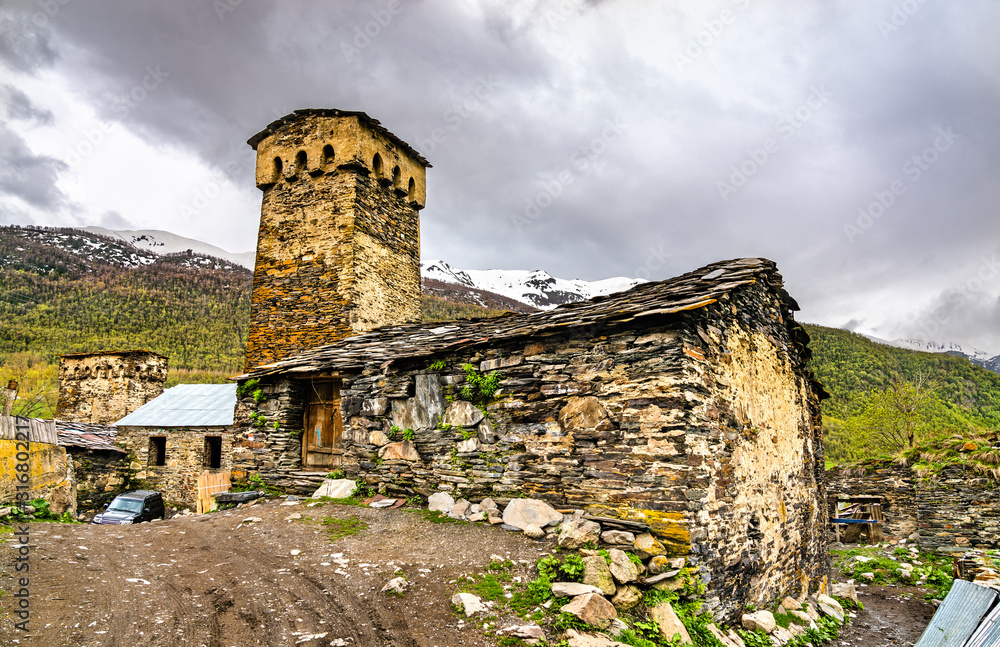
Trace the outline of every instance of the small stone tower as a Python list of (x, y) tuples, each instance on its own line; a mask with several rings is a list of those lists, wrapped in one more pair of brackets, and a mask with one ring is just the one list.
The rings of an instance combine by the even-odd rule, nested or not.
[(420, 320), (419, 211), (424, 207), (427, 160), (364, 112), (349, 112), (332, 109), (301, 109), (276, 121), (247, 141), (257, 152), (256, 183), (263, 193), (245, 366), (247, 370), (328, 343), (386, 325)]
[(56, 417), (62, 420), (103, 424), (112, 424), (162, 394), (167, 376), (168, 358), (146, 350), (117, 351), (61, 355), (59, 367), (59, 394)]

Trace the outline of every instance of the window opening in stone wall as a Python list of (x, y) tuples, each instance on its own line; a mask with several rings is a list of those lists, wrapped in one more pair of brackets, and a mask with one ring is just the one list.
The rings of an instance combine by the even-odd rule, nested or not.
[(149, 438), (149, 466), (166, 466), (166, 436), (153, 436)]
[(280, 157), (275, 157), (273, 161), (274, 173), (275, 179), (278, 179), (280, 177), (283, 167), (282, 161)]
[(335, 155), (334, 148), (328, 144), (323, 147), (323, 164), (325, 165), (333, 162)]
[(205, 467), (212, 469), (217, 469), (221, 467), (222, 443), (222, 437), (205, 436)]
[(374, 175), (376, 179), (380, 179), (383, 175), (382, 166), (382, 160), (380, 155), (376, 153), (373, 158), (372, 165), (372, 170)]
[(307, 167), (307, 154), (304, 150), (300, 150), (296, 156), (296, 161), (297, 171), (305, 171)]
[(415, 190), (416, 186), (415, 181), (411, 176), (408, 183), (408, 198), (411, 200), (415, 199)]
[(399, 166), (394, 166), (392, 174), (392, 184), (393, 188), (401, 189), (401, 170)]

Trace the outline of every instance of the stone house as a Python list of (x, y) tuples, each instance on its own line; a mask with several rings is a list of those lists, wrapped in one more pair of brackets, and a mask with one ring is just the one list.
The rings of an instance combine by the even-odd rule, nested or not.
[(329, 469), (337, 468), (383, 492), (402, 496), (446, 491), (473, 500), (487, 496), (502, 500), (527, 495), (561, 507), (584, 508), (594, 515), (646, 522), (675, 555), (687, 555), (708, 583), (709, 608), (720, 618), (731, 618), (749, 603), (764, 607), (777, 597), (825, 587), (825, 502), (819, 402), (825, 394), (808, 369), (808, 336), (791, 316), (797, 305), (786, 293), (773, 261), (749, 258), (713, 264), (674, 279), (640, 285), (629, 291), (530, 315), (384, 327), (255, 368), (239, 378), (258, 394), (238, 400), (232, 468), (260, 474), (271, 483), (305, 491)]
[(118, 445), (129, 451), (130, 466), (135, 479), (146, 482), (161, 492), (166, 500), (191, 506), (198, 504), (199, 493), (204, 494), (207, 487), (228, 488), (231, 463), (234, 411), (236, 403), (236, 384), (185, 384), (168, 389), (160, 396), (118, 421)]

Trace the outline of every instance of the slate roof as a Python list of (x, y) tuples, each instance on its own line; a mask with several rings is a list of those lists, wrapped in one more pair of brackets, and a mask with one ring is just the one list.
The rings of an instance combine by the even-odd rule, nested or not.
[(159, 396), (115, 423), (119, 426), (150, 427), (210, 427), (229, 426), (233, 424), (236, 401), (236, 384), (189, 384), (179, 385), (166, 390)]
[(313, 115), (332, 117), (348, 117), (353, 116), (357, 117), (370, 128), (386, 137), (429, 169), (432, 165), (419, 153), (408, 144), (387, 129), (376, 119), (361, 111), (347, 111), (335, 109), (322, 109), (308, 108), (296, 110), (268, 124), (264, 129), (250, 138), (247, 142), (256, 152), (259, 143), (286, 124), (296, 121), (302, 116)]
[(55, 425), (59, 446), (76, 446), (94, 450), (113, 451), (123, 453), (127, 453), (114, 445), (117, 434), (116, 426), (62, 420), (56, 419)]
[(70, 358), (78, 358), (96, 356), (115, 356), (122, 355), (126, 356), (139, 355), (151, 355), (162, 358), (167, 359), (166, 356), (144, 349), (132, 349), (128, 350), (110, 350), (90, 352), (66, 353), (61, 355), (61, 357)]
[[(715, 263), (672, 279), (641, 284), (626, 291), (561, 306), (552, 310), (528, 314), (509, 314), (493, 318), (434, 323), (415, 323), (381, 328), (307, 351), (270, 364), (261, 365), (236, 379), (246, 379), (281, 373), (310, 373), (361, 367), (370, 363), (381, 363), (403, 357), (414, 358), (481, 344), (594, 325), (620, 324), (707, 306), (738, 287), (763, 279), (779, 293), (789, 310), (798, 310), (798, 305), (782, 290), (782, 279), (773, 261), (759, 258), (744, 258)], [(808, 336), (799, 325), (789, 319), (785, 322), (791, 329), (794, 340), (808, 357)]]

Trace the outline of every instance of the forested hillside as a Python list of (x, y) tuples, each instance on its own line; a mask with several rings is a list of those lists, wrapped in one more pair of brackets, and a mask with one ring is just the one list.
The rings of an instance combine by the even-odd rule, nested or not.
[(965, 359), (944, 354), (918, 352), (877, 344), (860, 335), (842, 330), (807, 324), (813, 353), (812, 368), (832, 397), (823, 403), (824, 425), (827, 432), (827, 456), (834, 460), (850, 460), (872, 454), (873, 448), (864, 429), (870, 425), (874, 396), (892, 391), (894, 386), (925, 383), (928, 396), (914, 416), (918, 440), (954, 433), (968, 433), (973, 430), (1000, 431), (1000, 375), (975, 366)]

